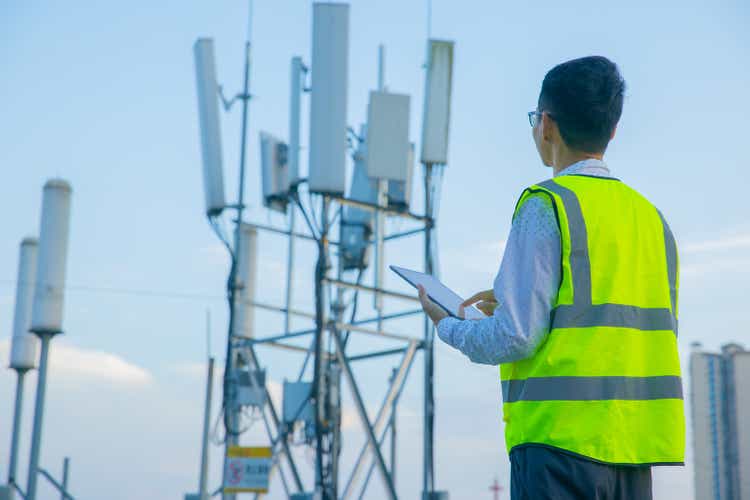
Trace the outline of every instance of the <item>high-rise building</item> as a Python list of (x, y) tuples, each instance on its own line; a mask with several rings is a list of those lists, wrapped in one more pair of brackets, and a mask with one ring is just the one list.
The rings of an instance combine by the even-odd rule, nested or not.
[(695, 500), (750, 500), (750, 352), (737, 344), (725, 344), (719, 354), (705, 351), (699, 343), (694, 343), (690, 361), (692, 422), (693, 433)]

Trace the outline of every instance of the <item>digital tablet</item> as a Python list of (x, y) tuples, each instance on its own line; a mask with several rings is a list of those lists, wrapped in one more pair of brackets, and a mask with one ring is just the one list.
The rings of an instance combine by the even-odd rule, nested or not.
[[(429, 298), (436, 303), (449, 314), (454, 317), (459, 317), (458, 312), (460, 304), (465, 300), (443, 284), (432, 275), (392, 265), (389, 268), (417, 289), (418, 284), (423, 286)], [(484, 313), (472, 305), (468, 307), (464, 308), (465, 319), (482, 319), (487, 317)]]

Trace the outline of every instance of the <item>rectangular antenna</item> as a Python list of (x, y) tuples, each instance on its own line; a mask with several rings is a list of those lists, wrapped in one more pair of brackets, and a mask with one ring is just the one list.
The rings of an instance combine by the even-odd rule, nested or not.
[(218, 103), (219, 97), (214, 58), (214, 51), (213, 40), (208, 38), (199, 38), (194, 45), (194, 53), (202, 154), (204, 189), (207, 215), (212, 216), (220, 214), (226, 205), (224, 191), (222, 161), (221, 134)]
[(282, 213), (286, 213), (290, 187), (289, 176), (288, 146), (279, 139), (261, 130), (260, 135), (261, 168), (263, 193), (263, 204), (268, 208)]
[(409, 125), (410, 97), (406, 95), (371, 91), (368, 109), (367, 136), (367, 171), (369, 176), (374, 178), (405, 181), (407, 176), (409, 147)]
[(341, 194), (345, 191), (346, 176), (345, 167), (347, 124), (348, 54), (349, 6), (345, 4), (315, 3), (313, 9), (313, 22), (310, 133), (309, 172), (309, 188), (311, 192)]
[(447, 159), (452, 81), (453, 52), (454, 42), (439, 40), (429, 40), (423, 116), (421, 150), (421, 162), (425, 164), (447, 164)]
[(240, 233), (240, 254), (237, 259), (237, 277), (239, 281), (239, 289), (236, 294), (235, 301), (235, 313), (234, 336), (250, 338), (254, 337), (254, 307), (258, 258), (257, 247), (257, 229), (247, 224), (241, 224)]

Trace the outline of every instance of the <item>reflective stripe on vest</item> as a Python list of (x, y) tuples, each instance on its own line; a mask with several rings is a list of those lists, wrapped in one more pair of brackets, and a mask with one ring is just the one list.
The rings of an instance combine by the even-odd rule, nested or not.
[(517, 380), (502, 381), (503, 400), (508, 403), (519, 401), (557, 401), (572, 400), (579, 401), (602, 400), (646, 400), (672, 398), (677, 399), (682, 399), (683, 395), (680, 377), (672, 376), (632, 377), (616, 376), (590, 377), (562, 376), (560, 377), (540, 377)]

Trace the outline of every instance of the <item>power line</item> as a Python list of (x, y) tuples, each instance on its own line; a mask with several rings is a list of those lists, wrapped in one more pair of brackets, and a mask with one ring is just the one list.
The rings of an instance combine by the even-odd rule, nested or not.
[[(222, 295), (216, 295), (188, 292), (166, 291), (139, 289), (135, 289), (112, 287), (99, 287), (84, 285), (70, 285), (65, 288), (66, 291), (75, 292), (113, 294), (148, 297), (171, 298), (191, 300), (224, 300), (227, 298)], [(17, 280), (0, 280), (0, 284), (15, 287)]]

